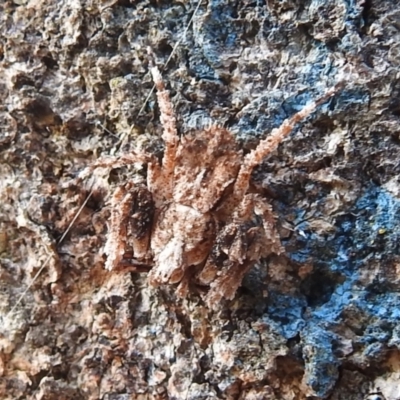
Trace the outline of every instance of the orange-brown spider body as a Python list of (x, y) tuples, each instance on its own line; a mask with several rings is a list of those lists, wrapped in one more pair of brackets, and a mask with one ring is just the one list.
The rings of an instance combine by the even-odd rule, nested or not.
[(134, 184), (129, 182), (117, 188), (111, 199), (111, 217), (105, 250), (107, 256), (106, 269), (117, 270), (122, 268), (138, 270), (140, 266), (147, 265), (149, 281), (154, 287), (163, 284), (178, 284), (178, 293), (183, 296), (188, 292), (191, 282), (208, 287), (206, 302), (214, 308), (222, 298), (232, 299), (245, 274), (256, 262), (272, 253), (278, 254), (283, 252), (275, 225), (275, 219), (270, 204), (259, 195), (248, 192), (251, 171), (292, 131), (295, 124), (311, 114), (317, 106), (337, 92), (338, 86), (330, 89), (322, 97), (308, 105), (271, 132), (255, 149), (245, 156), (238, 149), (233, 135), (223, 127), (212, 126), (202, 131), (179, 138), (174, 113), (170, 99), (157, 68), (151, 69), (157, 91), (158, 103), (160, 108), (165, 150), (161, 163), (152, 155), (131, 153), (115, 158), (103, 158), (87, 169), (86, 174), (98, 167), (116, 168), (127, 164), (140, 162), (147, 165), (147, 184)]

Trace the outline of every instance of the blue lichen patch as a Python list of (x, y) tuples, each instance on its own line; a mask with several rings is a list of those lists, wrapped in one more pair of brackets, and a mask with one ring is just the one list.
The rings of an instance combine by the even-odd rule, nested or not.
[[(398, 328), (400, 321), (400, 272), (400, 201), (382, 188), (370, 185), (349, 209), (336, 218), (334, 228), (324, 235), (313, 230), (309, 221), (303, 221), (297, 225), (296, 235), (285, 243), (291, 263), (299, 268), (298, 290), (287, 294), (286, 285), (271, 279), (267, 311), (269, 320), (280, 326), (281, 334), (288, 339), (301, 335), (301, 357), (305, 366), (303, 382), (309, 389), (311, 395), (323, 398), (327, 396), (336, 383), (342, 361), (362, 369), (383, 361), (390, 345), (400, 348)], [(292, 214), (301, 221), (302, 215), (301, 210), (295, 210)], [(293, 270), (288, 269), (288, 281), (293, 280)], [(305, 264), (309, 266), (306, 273), (301, 272)], [(322, 217), (316, 213), (315, 218)]]

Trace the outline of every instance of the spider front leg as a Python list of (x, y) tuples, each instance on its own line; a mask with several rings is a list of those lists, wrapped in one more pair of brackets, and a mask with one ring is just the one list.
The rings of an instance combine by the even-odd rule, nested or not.
[[(142, 185), (134, 186), (130, 183), (118, 188), (113, 195), (111, 201), (111, 214), (109, 232), (105, 247), (105, 252), (107, 259), (105, 266), (107, 270), (127, 270), (138, 271), (151, 269), (148, 266), (150, 260), (149, 245), (155, 208), (152, 196), (148, 189)], [(131, 254), (129, 258), (126, 255)]]
[(82, 181), (86, 179), (91, 176), (96, 169), (103, 168), (110, 169), (108, 170), (119, 168), (137, 163), (145, 164), (147, 163), (151, 164), (157, 162), (154, 156), (146, 154), (131, 152), (133, 153), (123, 154), (119, 156), (102, 156), (89, 166), (84, 169), (78, 176), (78, 181)]
[(286, 137), (289, 136), (297, 124), (309, 116), (322, 104), (337, 93), (343, 86), (344, 82), (340, 82), (329, 89), (318, 99), (309, 103), (302, 109), (291, 117), (284, 120), (281, 126), (272, 130), (268, 137), (261, 141), (256, 148), (245, 156), (235, 182), (232, 196), (225, 203), (223, 212), (228, 215), (232, 214), (247, 192), (251, 176), (253, 169), (263, 161), (263, 159), (273, 152)]
[(149, 188), (155, 195), (155, 200), (158, 206), (166, 200), (172, 200), (174, 181), (174, 175), (176, 159), (176, 155), (179, 139), (176, 124), (176, 120), (175, 115), (168, 91), (166, 89), (160, 73), (156, 66), (152, 66), (150, 69), (157, 92), (158, 105), (161, 113), (160, 118), (163, 128), (163, 133), (162, 137), (165, 143), (165, 149), (161, 166), (157, 163), (152, 163), (148, 169), (148, 184)]

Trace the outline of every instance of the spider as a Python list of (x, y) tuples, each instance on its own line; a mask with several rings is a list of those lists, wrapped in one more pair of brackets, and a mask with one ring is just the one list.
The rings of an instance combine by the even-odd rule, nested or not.
[(158, 69), (152, 64), (150, 69), (156, 89), (165, 146), (165, 150), (160, 163), (154, 155), (134, 152), (117, 157), (102, 157), (80, 175), (82, 179), (99, 167), (116, 168), (129, 164), (140, 163), (147, 165), (147, 181), (139, 184), (127, 182), (117, 188), (110, 200), (111, 217), (104, 250), (107, 257), (106, 270), (148, 271), (148, 279), (151, 285), (177, 284), (178, 296), (187, 296), (192, 283), (206, 287), (205, 301), (210, 308), (215, 308), (222, 299), (232, 299), (241, 283), (244, 276), (259, 260), (273, 253), (280, 255), (283, 251), (275, 224), (275, 217), (270, 204), (258, 194), (248, 192), (252, 170), (288, 136), (296, 124), (311, 114), (315, 109), (338, 91), (339, 84), (286, 120), (252, 151), (245, 156), (238, 148), (234, 136), (228, 130), (218, 126), (211, 126), (194, 134), (178, 137), (175, 115), (170, 98)]

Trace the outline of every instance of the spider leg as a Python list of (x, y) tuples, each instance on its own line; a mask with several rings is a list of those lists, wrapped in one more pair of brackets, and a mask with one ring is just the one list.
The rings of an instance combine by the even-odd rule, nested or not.
[(215, 307), (222, 298), (232, 299), (241, 283), (245, 274), (250, 270), (257, 261), (273, 253), (278, 254), (283, 252), (278, 232), (275, 227), (275, 218), (272, 211), (272, 207), (258, 196), (253, 194), (248, 194), (243, 199), (233, 216), (231, 222), (226, 225), (218, 234), (213, 247), (203, 269), (197, 278), (201, 284), (211, 286), (205, 300), (211, 307)]
[(78, 181), (82, 181), (91, 176), (96, 169), (101, 168), (106, 168), (110, 169), (119, 168), (136, 163), (143, 163), (141, 164), (149, 163), (150, 165), (150, 161), (154, 161), (152, 156), (144, 154), (132, 153), (128, 154), (123, 154), (119, 156), (105, 156), (101, 157), (94, 162), (89, 166), (84, 169), (78, 176)]
[(124, 258), (125, 250), (127, 246), (127, 229), (129, 217), (131, 212), (132, 194), (127, 191), (126, 186), (121, 186), (116, 189), (111, 199), (111, 209), (110, 224), (104, 251), (107, 256), (107, 260), (104, 267), (108, 270), (116, 270)]
[(172, 198), (173, 186), (173, 181), (175, 165), (177, 148), (179, 140), (176, 123), (175, 113), (168, 92), (165, 88), (160, 72), (157, 67), (153, 65), (150, 69), (157, 92), (157, 98), (160, 111), (160, 118), (163, 128), (163, 133), (162, 137), (165, 143), (165, 149), (161, 167), (152, 164), (149, 168), (148, 184), (150, 189), (157, 188), (161, 195), (168, 200)]
[(248, 260), (245, 263), (241, 264), (237, 262), (232, 262), (226, 263), (223, 271), (216, 280), (211, 283), (209, 291), (205, 298), (206, 302), (211, 309), (216, 309), (223, 298), (230, 300), (234, 298), (236, 292), (242, 281), (244, 276), (254, 265), (256, 261)]
[(251, 173), (255, 167), (261, 163), (263, 159), (276, 149), (281, 142), (291, 133), (297, 123), (298, 123), (307, 117), (319, 106), (339, 91), (342, 87), (344, 83), (339, 83), (328, 90), (318, 99), (306, 105), (303, 109), (284, 121), (280, 127), (273, 129), (268, 137), (261, 141), (256, 148), (245, 156), (234, 186), (233, 194), (226, 204), (227, 209), (231, 210), (231, 212), (236, 208), (248, 190)]
[(155, 209), (155, 205), (150, 191), (145, 186), (141, 185), (129, 190), (133, 198), (131, 205), (131, 214), (129, 219), (130, 237), (132, 242), (133, 256), (136, 260), (144, 260), (148, 258), (148, 253)]
[[(106, 270), (130, 270), (140, 271), (142, 267), (146, 269), (150, 237), (154, 212), (154, 204), (151, 194), (146, 187), (141, 185), (134, 187), (130, 182), (124, 186), (117, 188), (111, 199), (111, 214), (109, 232), (104, 250), (107, 256), (107, 260), (105, 266)], [(132, 253), (128, 261), (127, 254)], [(131, 249), (130, 253), (126, 249)]]

